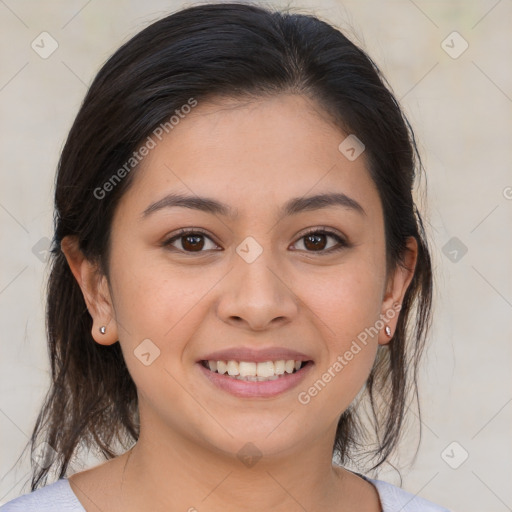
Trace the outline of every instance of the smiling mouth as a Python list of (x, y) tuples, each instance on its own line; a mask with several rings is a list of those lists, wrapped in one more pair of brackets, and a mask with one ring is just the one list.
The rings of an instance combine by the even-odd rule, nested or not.
[(203, 360), (199, 363), (213, 373), (219, 374), (229, 378), (250, 382), (259, 382), (276, 380), (284, 378), (300, 371), (306, 366), (312, 364), (312, 361), (282, 360), (261, 362), (235, 361), (223, 361)]

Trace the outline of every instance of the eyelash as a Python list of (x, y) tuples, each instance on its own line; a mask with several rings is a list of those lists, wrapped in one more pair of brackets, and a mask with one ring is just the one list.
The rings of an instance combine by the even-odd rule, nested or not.
[[(305, 252), (322, 255), (325, 255), (340, 251), (343, 249), (351, 247), (351, 244), (346, 240), (336, 233), (326, 228), (312, 228), (298, 238), (297, 241), (301, 240), (306, 237), (315, 234), (320, 234), (329, 236), (333, 238), (338, 242), (338, 246), (332, 247), (326, 250), (316, 251), (305, 251)], [(177, 231), (179, 232), (163, 242), (162, 246), (169, 249), (173, 242), (185, 236), (192, 235), (202, 235), (209, 239), (214, 243), (215, 243), (207, 233), (200, 228), (184, 228)], [(207, 251), (184, 251), (173, 247), (172, 249), (187, 254), (200, 254)]]

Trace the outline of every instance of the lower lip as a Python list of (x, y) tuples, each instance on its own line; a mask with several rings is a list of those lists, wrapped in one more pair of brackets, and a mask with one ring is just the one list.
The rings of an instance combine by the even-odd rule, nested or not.
[(219, 388), (237, 397), (251, 398), (267, 398), (276, 396), (293, 388), (299, 384), (305, 377), (313, 365), (310, 360), (304, 367), (292, 374), (284, 374), (284, 376), (274, 380), (255, 382), (240, 380), (208, 370), (199, 362), (197, 365), (202, 373), (212, 383)]

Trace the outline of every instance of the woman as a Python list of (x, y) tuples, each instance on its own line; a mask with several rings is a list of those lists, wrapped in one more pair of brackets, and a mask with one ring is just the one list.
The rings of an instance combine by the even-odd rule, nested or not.
[[(150, 511), (169, 510), (243, 510), (437, 511), (446, 510), (387, 483), (344, 468), (348, 464), (373, 470), (385, 462), (398, 444), (407, 398), (415, 390), (416, 370), (429, 327), (432, 292), (431, 261), (421, 219), (411, 196), (416, 172), (420, 168), (413, 133), (371, 59), (335, 28), (311, 16), (285, 14), (242, 3), (190, 7), (152, 24), (121, 47), (100, 70), (81, 107), (62, 153), (56, 182), (54, 246), (48, 292), (47, 316), (53, 383), (32, 434), (32, 449), (43, 446), (43, 462), (34, 473), (31, 493), (9, 502), (2, 510)], [(66, 478), (66, 470), (80, 446), (97, 447), (109, 461)], [(60, 480), (37, 490), (52, 467), (58, 467)]]

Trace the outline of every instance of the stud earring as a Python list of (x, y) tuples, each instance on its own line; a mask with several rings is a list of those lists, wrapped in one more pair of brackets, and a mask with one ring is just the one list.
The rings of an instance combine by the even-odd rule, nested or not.
[(391, 336), (391, 330), (389, 326), (387, 324), (385, 327), (385, 331), (388, 336)]
[(101, 334), (105, 334), (106, 332), (106, 328), (105, 326), (101, 326), (99, 329), (99, 330)]

